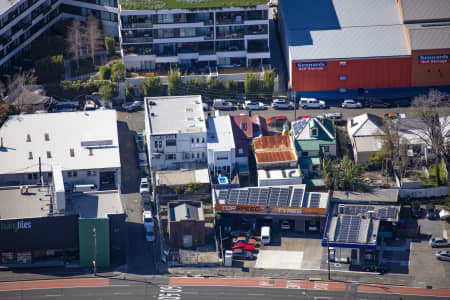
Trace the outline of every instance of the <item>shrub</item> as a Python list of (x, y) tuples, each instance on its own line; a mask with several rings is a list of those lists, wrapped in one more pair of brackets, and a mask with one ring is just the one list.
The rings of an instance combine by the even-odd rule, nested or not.
[(36, 75), (39, 83), (43, 83), (59, 81), (63, 79), (64, 75), (64, 63), (62, 54), (55, 56), (48, 56), (41, 59), (35, 62)]
[(117, 82), (119, 82), (124, 81), (126, 73), (125, 65), (121, 62), (117, 62), (112, 65), (111, 72), (111, 80)]
[(111, 70), (110, 66), (106, 65), (105, 66), (101, 66), (99, 69), (99, 73), (101, 81), (102, 80), (110, 80), (111, 78)]
[(105, 39), (105, 45), (106, 49), (109, 53), (109, 55), (114, 55), (116, 51), (115, 48), (115, 39), (112, 37), (106, 36)]
[(126, 88), (125, 93), (127, 102), (128, 101), (132, 101), (134, 99), (135, 95), (134, 85), (132, 84), (126, 84)]

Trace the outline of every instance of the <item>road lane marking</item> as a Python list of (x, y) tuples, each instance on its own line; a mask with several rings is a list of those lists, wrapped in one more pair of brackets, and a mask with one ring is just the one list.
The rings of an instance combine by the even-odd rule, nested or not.
[(109, 285), (109, 287), (128, 287), (131, 285)]
[(260, 293), (248, 293), (249, 296), (263, 296), (266, 294)]
[(112, 294), (117, 295), (130, 295), (133, 293), (129, 292), (115, 292)]

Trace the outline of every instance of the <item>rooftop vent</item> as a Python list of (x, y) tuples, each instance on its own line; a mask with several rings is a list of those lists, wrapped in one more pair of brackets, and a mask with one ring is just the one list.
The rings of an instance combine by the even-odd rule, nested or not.
[(28, 159), (31, 160), (33, 159), (33, 155), (32, 152), (29, 152), (29, 156)]
[(51, 155), (51, 151), (47, 151), (47, 158), (51, 158), (52, 156)]
[(74, 157), (75, 155), (74, 149), (72, 147), (70, 150), (70, 157)]
[(27, 133), (26, 142), (31, 142), (31, 136), (32, 135), (28, 134)]
[(48, 133), (45, 133), (44, 136), (45, 141), (49, 141), (50, 140), (49, 135)]

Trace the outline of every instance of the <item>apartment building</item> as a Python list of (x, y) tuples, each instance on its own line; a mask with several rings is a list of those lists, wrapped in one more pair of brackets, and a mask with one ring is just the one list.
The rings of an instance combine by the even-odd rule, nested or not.
[(164, 0), (141, 4), (125, 0), (120, 2), (119, 33), (123, 60), (127, 69), (136, 71), (147, 70), (166, 71), (176, 64), (181, 70), (199, 73), (209, 73), (217, 67), (229, 68), (236, 67), (258, 67), (264, 64), (270, 66), (268, 5), (266, 0), (234, 0), (226, 2), (229, 7), (223, 7), (223, 1), (218, 5), (216, 0), (194, 1), (178, 1), (174, 3)]
[(202, 168), (206, 168), (207, 154), (206, 127), (204, 117), (202, 100), (200, 95), (194, 95), (190, 96), (147, 97), (145, 97), (145, 129), (149, 158), (151, 168), (155, 170), (165, 170)]

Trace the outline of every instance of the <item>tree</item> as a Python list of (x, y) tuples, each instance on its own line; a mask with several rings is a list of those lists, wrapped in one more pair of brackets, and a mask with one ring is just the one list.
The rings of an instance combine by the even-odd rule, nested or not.
[(116, 53), (115, 46), (115, 41), (114, 37), (112, 37), (106, 36), (104, 40), (105, 40), (105, 45), (106, 49), (109, 53), (110, 56), (114, 55)]
[(274, 91), (275, 80), (277, 75), (275, 69), (271, 69), (269, 70), (265, 70), (264, 73), (263, 87), (264, 93), (264, 98), (267, 99), (271, 99)]
[(111, 69), (111, 80), (117, 82), (119, 82), (124, 81), (126, 73), (125, 65), (121, 62), (116, 62), (118, 63), (114, 63)]
[(33, 93), (31, 86), (36, 83), (36, 78), (32, 72), (23, 71), (16, 74), (8, 81), (7, 88), (7, 97), (4, 98), (5, 103), (12, 104), (18, 112), (22, 112), (26, 111), (26, 108), (34, 104), (41, 96), (37, 94)]
[(36, 61), (35, 64), (35, 69), (38, 82), (41, 83), (53, 82), (62, 80), (64, 76), (64, 63), (62, 54), (55, 56), (48, 56)]
[(95, 55), (98, 51), (102, 49), (103, 43), (103, 34), (100, 28), (98, 19), (93, 15), (92, 14), (87, 17), (86, 26), (86, 38), (90, 54), (92, 59), (92, 63), (95, 64)]
[(235, 99), (237, 98), (238, 88), (238, 84), (236, 81), (232, 80), (228, 80), (225, 82), (226, 96), (227, 94), (226, 98), (231, 99)]
[(99, 75), (101, 80), (110, 80), (111, 78), (111, 67), (108, 65), (104, 65), (106, 66), (101, 66), (99, 69)]
[(443, 107), (449, 107), (449, 95), (443, 93), (437, 90), (430, 90), (428, 94), (418, 96), (413, 100), (413, 104), (417, 118), (424, 124), (413, 132), (427, 147), (431, 148), (435, 155), (434, 161), (436, 170), (437, 186), (441, 185), (440, 172), (440, 167), (443, 167), (444, 178), (448, 183), (448, 157), (449, 153), (448, 136), (450, 133), (450, 116), (446, 116)]
[(2, 103), (0, 103), (0, 127), (5, 122), (9, 115), (18, 114), (19, 112), (15, 109), (14, 105)]
[(259, 81), (255, 76), (254, 74), (250, 73), (246, 73), (245, 78), (244, 84), (245, 94), (246, 99), (257, 98), (259, 97)]
[(104, 101), (110, 101), (114, 98), (113, 97), (117, 96), (117, 89), (115, 85), (113, 83), (109, 82), (105, 82), (105, 83), (101, 85), (99, 89), (99, 93), (101, 94), (103, 102)]
[(367, 183), (363, 179), (363, 175), (366, 169), (362, 166), (358, 165), (346, 156), (342, 160), (338, 162), (330, 159), (325, 159), (322, 161), (322, 165), (324, 177), (324, 180), (328, 188), (332, 190), (357, 191), (365, 191), (369, 188)]
[(126, 84), (125, 94), (126, 96), (126, 100), (128, 101), (132, 101), (134, 99), (135, 95), (134, 85), (132, 84)]
[(195, 78), (188, 78), (186, 82), (186, 94), (189, 95), (196, 95), (200, 94), (205, 100), (208, 96), (208, 85), (205, 79)]
[(78, 70), (79, 68), (79, 62), (81, 54), (82, 48), (85, 47), (85, 40), (86, 42), (85, 34), (84, 30), (81, 25), (80, 22), (74, 19), (68, 30), (66, 40), (68, 53), (75, 59), (77, 67)]
[(185, 95), (184, 94), (184, 92), (185, 88), (181, 78), (181, 75), (178, 69), (174, 69), (169, 72), (168, 77), (168, 92), (169, 96)]
[(162, 96), (165, 94), (164, 91), (164, 87), (161, 82), (160, 77), (156, 76), (151, 76), (142, 81), (140, 85), (140, 90), (141, 94), (145, 97), (149, 97)]
[(211, 78), (208, 83), (208, 94), (210, 99), (223, 98), (225, 89), (225, 87), (222, 82), (221, 82), (216, 78)]

